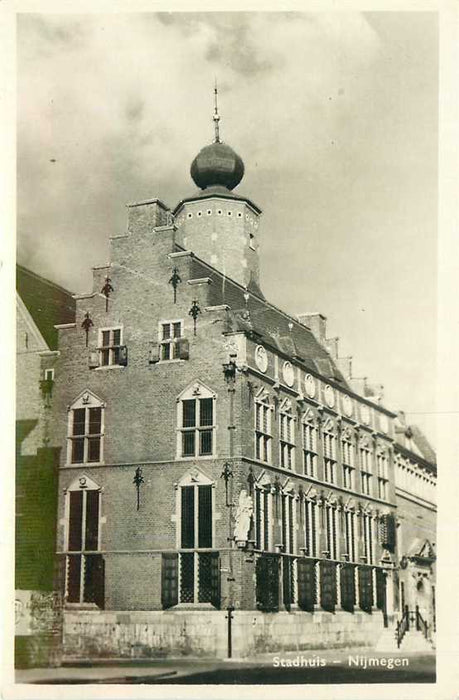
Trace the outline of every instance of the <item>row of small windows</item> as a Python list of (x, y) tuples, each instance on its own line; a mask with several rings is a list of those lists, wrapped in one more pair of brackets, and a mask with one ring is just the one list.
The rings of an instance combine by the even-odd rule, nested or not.
[[(219, 209), (215, 210), (215, 212), (211, 209), (207, 209), (205, 212), (200, 210), (194, 213), (190, 211), (186, 213), (186, 218), (191, 219), (195, 216), (200, 219), (203, 215), (212, 216), (214, 213), (219, 216), (227, 215), (225, 216), (232, 217), (234, 214), (237, 218), (242, 219), (244, 215), (241, 211), (235, 212), (231, 209), (224, 211), (223, 209)], [(258, 228), (258, 221), (252, 217), (247, 214), (245, 216), (246, 221), (256, 228)], [(179, 223), (185, 217), (181, 216), (178, 220)]]
[[(314, 420), (308, 418), (306, 413), (301, 425), (302, 433), (302, 472), (309, 477), (318, 478), (318, 445), (320, 436), (322, 441), (323, 467), (323, 478), (327, 483), (336, 484), (338, 479), (337, 438), (333, 422), (329, 420), (320, 432)], [(371, 496), (376, 487), (376, 495), (383, 500), (388, 498), (388, 459), (386, 451), (378, 451), (375, 456), (373, 448), (365, 443), (360, 443), (358, 449), (359, 458), (360, 486), (362, 493)], [(255, 458), (267, 464), (272, 464), (272, 416), (273, 410), (269, 402), (262, 400), (255, 400)], [(295, 422), (289, 402), (284, 402), (279, 409), (279, 461), (282, 468), (295, 471)], [(352, 490), (356, 490), (356, 448), (349, 432), (341, 437), (342, 480), (344, 487)], [(376, 465), (376, 474), (374, 474), (374, 461)]]
[(396, 455), (396, 466), (395, 477), (396, 485), (406, 491), (432, 502), (436, 502), (436, 484), (435, 479), (418, 468), (414, 463), (407, 459), (405, 459), (400, 455)]

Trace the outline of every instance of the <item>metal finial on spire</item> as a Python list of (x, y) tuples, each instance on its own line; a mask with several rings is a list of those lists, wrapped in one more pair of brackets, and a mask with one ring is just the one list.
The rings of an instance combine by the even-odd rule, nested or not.
[(215, 132), (214, 143), (221, 143), (219, 131), (219, 126), (220, 116), (218, 112), (218, 93), (217, 80), (215, 77), (214, 96), (214, 113), (213, 117)]

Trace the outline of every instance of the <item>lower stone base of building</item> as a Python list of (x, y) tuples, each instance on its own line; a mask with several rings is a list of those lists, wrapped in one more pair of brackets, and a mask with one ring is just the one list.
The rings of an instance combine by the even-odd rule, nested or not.
[[(175, 610), (167, 611), (120, 612), (114, 611), (74, 611), (64, 613), (63, 660), (67, 662), (88, 659), (158, 658), (188, 656), (223, 658), (228, 657), (228, 612), (212, 610)], [(232, 656), (236, 658), (250, 658), (261, 653), (294, 650), (361, 647), (374, 647), (383, 631), (383, 617), (381, 611), (377, 610), (370, 614), (359, 611), (352, 613), (341, 611), (334, 613), (319, 611), (312, 613), (300, 611), (269, 613), (236, 610), (232, 613), (231, 636)]]

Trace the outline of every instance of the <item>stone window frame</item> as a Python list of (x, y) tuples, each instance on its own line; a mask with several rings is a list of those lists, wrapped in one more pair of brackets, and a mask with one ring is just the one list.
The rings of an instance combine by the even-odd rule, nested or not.
[[(98, 344), (97, 348), (98, 358), (98, 368), (120, 367), (121, 365), (120, 361), (121, 349), (123, 345), (123, 334), (124, 328), (122, 324), (109, 326), (98, 328)], [(109, 333), (109, 345), (103, 345), (103, 337), (104, 333)], [(114, 333), (119, 331), (119, 343), (114, 343), (113, 337)], [(104, 362), (104, 355), (107, 353), (108, 362)]]
[(309, 476), (313, 478), (317, 478), (318, 450), (319, 435), (318, 422), (313, 410), (309, 408), (302, 416), (302, 440), (303, 462), (302, 466), (304, 475)]
[(345, 427), (341, 434), (341, 450), (343, 479), (343, 487), (353, 491), (355, 490), (356, 453), (355, 436), (350, 427)]
[(323, 457), (323, 481), (328, 484), (336, 485), (337, 481), (337, 427), (335, 422), (332, 418), (328, 418), (323, 424), (322, 433)]
[[(86, 389), (80, 393), (68, 408), (67, 435), (67, 443), (66, 466), (79, 466), (84, 465), (99, 466), (104, 464), (105, 413), (106, 403), (92, 392)], [(101, 410), (100, 433), (89, 433), (90, 421), (90, 409), (97, 408)], [(73, 435), (75, 415), (75, 411), (85, 409), (85, 422), (84, 433), (80, 435)], [(89, 446), (89, 440), (99, 438), (99, 460), (88, 460)], [(78, 439), (83, 440), (83, 460), (77, 462), (72, 460), (73, 450), (73, 442)]]
[[(274, 407), (268, 392), (264, 389), (260, 389), (254, 400), (254, 451), (255, 459), (265, 464), (272, 465), (272, 443), (273, 439), (272, 430), (272, 416), (274, 411)], [(261, 408), (262, 410), (262, 421), (259, 420)], [(262, 458), (262, 454), (266, 456), (266, 460)], [(263, 449), (258, 448), (262, 445)]]
[[(273, 551), (273, 545), (274, 502), (272, 480), (266, 472), (263, 470), (254, 485), (254, 526), (255, 548), (258, 541), (261, 545), (258, 549), (261, 551)], [(258, 522), (260, 522), (260, 531), (258, 531)], [(260, 511), (258, 514), (258, 506)]]
[[(184, 389), (176, 399), (177, 407), (177, 426), (176, 459), (182, 461), (200, 459), (198, 460), (214, 459), (218, 456), (217, 447), (217, 394), (209, 387), (199, 380), (195, 380)], [(201, 406), (198, 399), (212, 399), (212, 425), (200, 426), (200, 414)], [(196, 400), (195, 426), (183, 426), (183, 413), (184, 401), (192, 400)], [(183, 455), (183, 436), (186, 431), (190, 433), (194, 431), (195, 436), (194, 443), (194, 455)], [(200, 454), (199, 446), (201, 442), (200, 433), (204, 431), (211, 431), (211, 439), (212, 447), (211, 452)]]
[[(102, 516), (102, 494), (103, 488), (83, 472), (74, 479), (64, 491), (64, 518), (61, 522), (64, 526), (65, 575), (64, 580), (64, 605), (72, 607), (86, 606), (91, 603), (85, 602), (85, 580), (87, 557), (102, 553), (102, 527), (106, 522), (106, 518)], [(70, 550), (70, 505), (71, 493), (82, 491), (81, 550)], [(89, 550), (86, 547), (86, 529), (88, 510), (87, 493), (96, 491), (99, 495), (98, 500), (98, 512), (97, 531), (98, 537), (97, 548)], [(80, 557), (80, 601), (68, 601), (69, 576), (70, 572), (70, 557)]]
[(295, 472), (296, 445), (296, 441), (295, 428), (296, 418), (291, 400), (286, 397), (281, 403), (279, 407), (279, 463), (280, 467), (289, 471)]
[[(158, 336), (159, 358), (159, 363), (174, 362), (179, 361), (180, 357), (177, 355), (178, 351), (178, 341), (186, 337), (184, 333), (185, 326), (183, 318), (179, 318), (175, 319), (166, 319), (158, 321)], [(164, 337), (164, 326), (169, 326), (171, 332), (169, 337)], [(176, 325), (180, 323), (180, 335), (176, 336), (174, 333), (174, 325)], [(169, 357), (163, 357), (163, 355), (169, 354)], [(165, 351), (167, 346), (167, 354)]]

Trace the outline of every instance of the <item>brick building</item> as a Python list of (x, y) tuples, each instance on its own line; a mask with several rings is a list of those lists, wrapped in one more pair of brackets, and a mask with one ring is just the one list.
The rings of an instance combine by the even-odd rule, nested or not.
[(70, 292), (23, 267), (17, 265), (16, 378), (16, 523), (15, 594), (16, 616), (15, 645), (17, 666), (48, 664), (56, 658), (58, 640), (53, 632), (56, 620), (54, 582), (57, 496), (59, 449), (51, 440), (52, 406), (55, 365), (57, 354), (57, 332), (53, 325), (73, 320), (75, 315), (75, 302)]
[[(172, 653), (227, 655), (229, 626), (233, 654), (244, 655), (255, 651), (373, 644), (387, 624), (391, 630), (400, 610), (400, 593), (411, 606), (406, 587), (400, 585), (400, 557), (413, 564), (433, 551), (411, 551), (418, 536), (418, 513), (423, 512), (431, 548), (435, 523), (434, 498), (414, 497), (399, 480), (402, 461), (413, 460), (412, 446), (404, 445), (398, 417), (351, 375), (349, 360), (338, 357), (336, 339), (326, 339), (326, 318), (317, 312), (294, 317), (267, 302), (261, 290), (258, 249), (262, 240), (260, 208), (248, 198), (233, 191), (243, 177), (243, 161), (219, 139), (217, 127), (215, 142), (201, 150), (190, 169), (198, 190), (171, 209), (157, 199), (129, 204), (127, 232), (111, 238), (110, 262), (94, 269), (93, 290), (76, 299), (76, 322), (60, 324), (53, 408), (54, 444), (61, 446), (57, 532), (57, 549), (65, 598), (64, 645), (67, 657), (136, 656)], [(416, 462), (434, 490), (434, 459), (416, 453)], [(397, 535), (402, 521), (403, 550)]]

